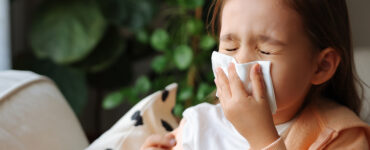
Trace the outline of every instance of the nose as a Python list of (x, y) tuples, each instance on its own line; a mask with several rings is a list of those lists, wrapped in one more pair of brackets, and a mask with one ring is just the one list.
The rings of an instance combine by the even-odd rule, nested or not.
[(250, 62), (255, 61), (257, 60), (257, 56), (256, 58), (255, 54), (252, 49), (244, 48), (242, 48), (237, 51), (237, 52), (234, 56), (235, 60), (239, 63), (246, 63)]

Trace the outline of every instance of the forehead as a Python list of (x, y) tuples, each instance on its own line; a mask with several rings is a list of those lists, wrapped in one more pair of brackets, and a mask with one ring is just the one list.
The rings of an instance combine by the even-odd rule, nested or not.
[(282, 38), (289, 38), (289, 34), (301, 33), (303, 28), (300, 18), (297, 12), (290, 8), (285, 4), (283, 0), (226, 0), (222, 11), (221, 22), (221, 35), (226, 34), (232, 33), (243, 34), (268, 34), (272, 36), (279, 36)]

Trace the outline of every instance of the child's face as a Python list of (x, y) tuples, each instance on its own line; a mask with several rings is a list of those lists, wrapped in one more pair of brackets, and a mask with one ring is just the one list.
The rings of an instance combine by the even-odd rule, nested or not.
[(315, 59), (311, 43), (305, 33), (302, 22), (299, 15), (285, 4), (282, 0), (226, 0), (222, 11), (219, 52), (232, 56), (240, 63), (243, 63), (260, 60), (267, 60), (272, 62), (271, 73), (274, 86), (278, 109), (277, 113), (284, 111), (289, 111), (293, 113), (300, 107), (305, 97), (311, 86), (311, 80), (314, 73), (314, 63)]

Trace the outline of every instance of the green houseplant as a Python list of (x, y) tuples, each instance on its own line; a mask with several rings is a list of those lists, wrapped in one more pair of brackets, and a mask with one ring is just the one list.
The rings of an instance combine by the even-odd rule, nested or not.
[[(209, 6), (209, 2), (202, 0), (168, 0), (164, 1), (148, 0), (73, 0), (61, 1), (46, 1), (39, 7), (37, 15), (35, 15), (29, 36), (29, 42), (33, 53), (36, 57), (36, 70), (54, 79), (77, 113), (80, 112), (87, 100), (88, 92), (87, 88), (93, 84), (90, 76), (106, 72), (113, 66), (119, 65), (121, 61), (127, 61), (126, 66), (120, 70), (126, 74), (132, 74), (132, 68), (129, 67), (133, 57), (150, 56), (150, 73), (140, 76), (133, 83), (128, 81), (134, 77), (126, 75), (128, 82), (106, 86), (107, 91), (114, 90), (106, 95), (101, 105), (105, 109), (111, 109), (119, 106), (122, 102), (126, 101), (133, 105), (143, 97), (151, 92), (161, 89), (171, 82), (179, 82), (179, 92), (177, 98), (177, 103), (174, 109), (175, 114), (179, 117), (185, 108), (208, 100), (207, 97), (215, 88), (213, 84), (213, 75), (211, 71), (210, 56), (216, 45), (214, 38), (207, 33), (205, 25), (206, 18), (205, 11)], [(66, 81), (64, 74), (68, 74), (75, 80), (71, 82)], [(71, 84), (78, 88), (70, 89)]]

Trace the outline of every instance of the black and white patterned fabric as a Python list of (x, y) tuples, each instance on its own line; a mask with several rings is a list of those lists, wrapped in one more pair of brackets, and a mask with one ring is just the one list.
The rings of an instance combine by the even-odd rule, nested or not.
[(179, 125), (176, 119), (171, 112), (175, 104), (176, 99), (177, 85), (178, 84), (174, 83), (169, 85), (164, 89), (156, 92), (143, 99), (126, 113), (114, 126), (102, 135), (89, 146), (86, 150), (139, 150), (141, 146), (147, 137), (152, 134), (164, 134), (171, 131)]

